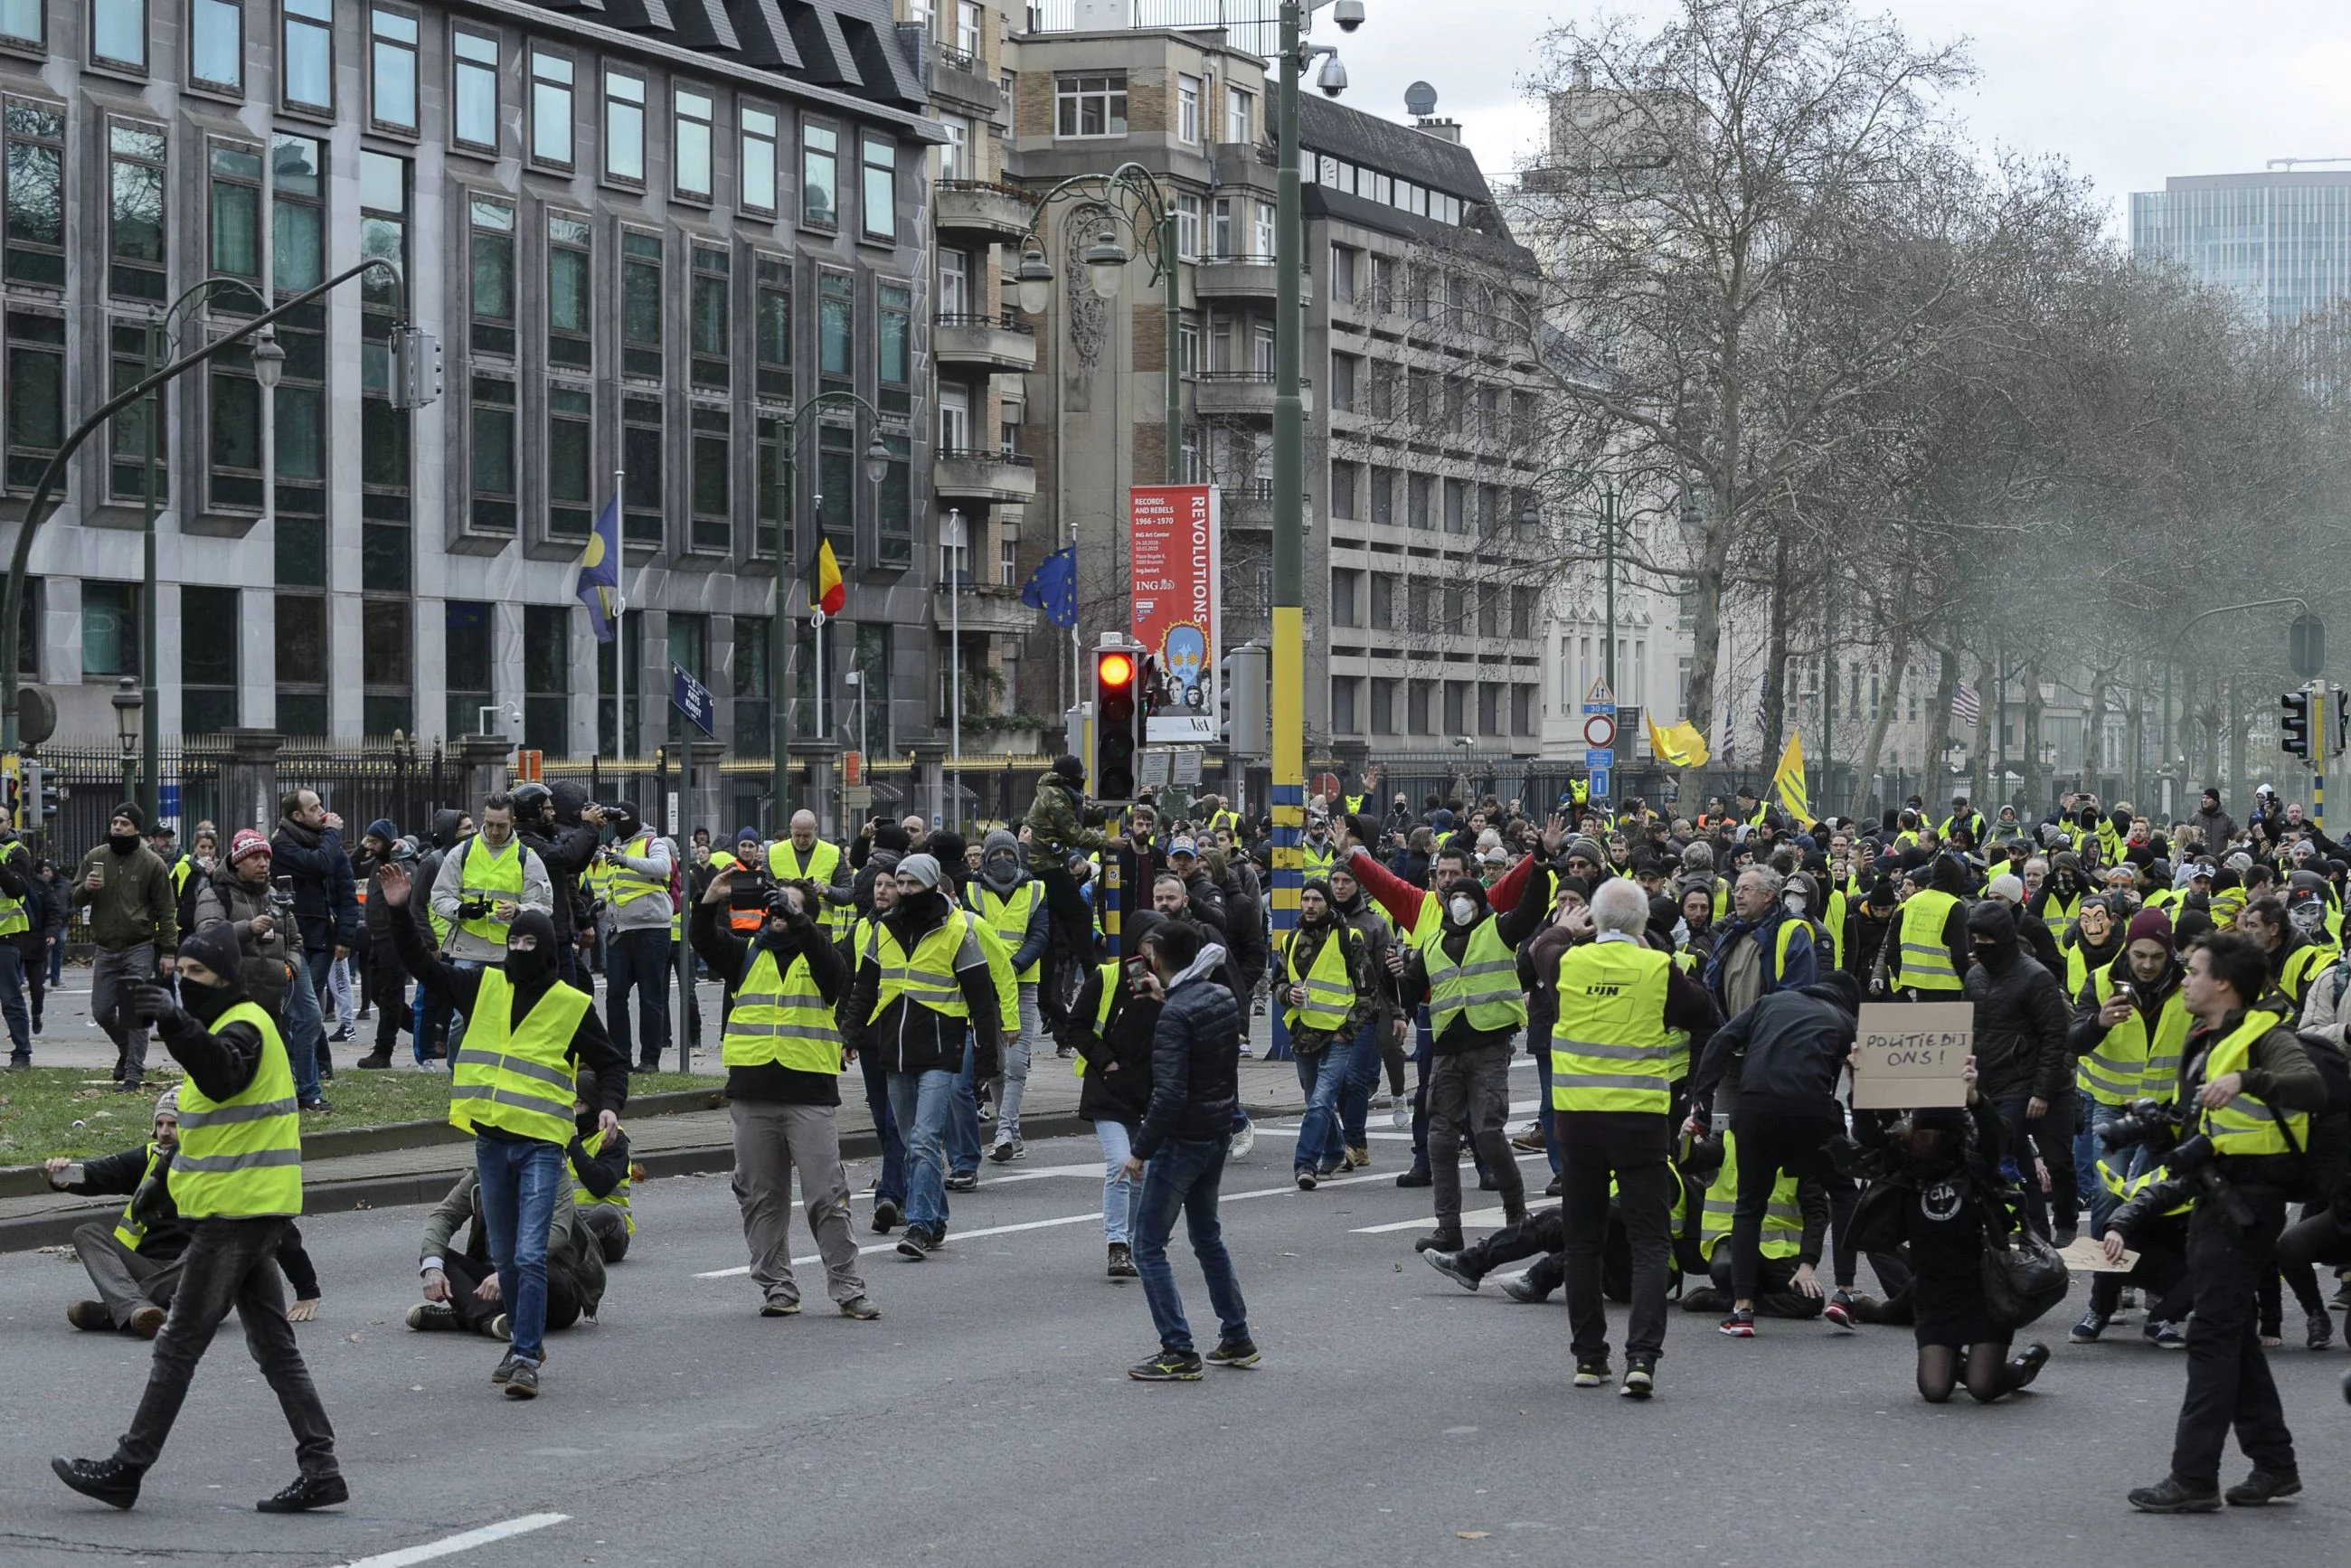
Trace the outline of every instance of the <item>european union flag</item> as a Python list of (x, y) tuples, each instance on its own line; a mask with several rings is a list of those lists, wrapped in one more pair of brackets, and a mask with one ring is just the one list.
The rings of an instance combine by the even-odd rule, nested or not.
[(621, 528), (617, 493), (597, 517), (591, 535), (580, 559), (576, 594), (588, 610), (594, 636), (599, 643), (612, 642), (620, 612)]
[(1073, 547), (1068, 545), (1049, 554), (1027, 580), (1020, 596), (1023, 604), (1040, 610), (1056, 627), (1069, 630), (1077, 624), (1075, 570)]

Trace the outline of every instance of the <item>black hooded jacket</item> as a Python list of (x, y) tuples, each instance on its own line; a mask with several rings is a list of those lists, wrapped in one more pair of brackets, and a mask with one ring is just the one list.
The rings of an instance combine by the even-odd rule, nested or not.
[[(724, 982), (729, 1001), (751, 966), (755, 946), (774, 951), (778, 970), (788, 968), (793, 956), (805, 956), (812, 981), (828, 1005), (839, 1003), (847, 976), (839, 952), (824, 927), (803, 915), (779, 938), (771, 936), (763, 926), (755, 940), (747, 940), (720, 923), (718, 904), (697, 902), (691, 910), (689, 934), (694, 949)], [(809, 1072), (770, 1064), (727, 1067), (727, 1096), (749, 1102), (830, 1105), (840, 1104), (839, 1074)]]
[(1834, 971), (1825, 980), (1795, 989), (1767, 994), (1717, 1030), (1708, 1043), (1690, 1082), (1693, 1109), (1712, 1105), (1716, 1089), (1737, 1064), (1737, 1093), (1812, 1102), (1834, 1107), (1837, 1083), (1856, 1034), (1861, 988), (1851, 977)]
[(2072, 1018), (2061, 982), (2037, 961), (2019, 936), (2011, 910), (1996, 901), (1975, 905), (1967, 915), (1970, 940), (1983, 936), (1982, 960), (1965, 976), (1963, 997), (1974, 1005), (1974, 1047), (1980, 1093), (1995, 1103), (2028, 1096), (2053, 1102), (2072, 1087), (2074, 1061), (2068, 1044)]
[[(901, 995), (876, 1013), (881, 984), (880, 966), (872, 946), (855, 955), (850, 998), (840, 1023), (844, 1040), (853, 1050), (879, 1051), (886, 1069), (892, 1072), (960, 1071), (967, 1021), (974, 1042), (974, 1076), (984, 1081), (999, 1073), (1000, 1012), (993, 978), (976, 937), (963, 944), (954, 972), (968, 1019), (958, 1019)], [(965, 916), (935, 889), (902, 894), (882, 921), (904, 953), (910, 955), (946, 921)]]
[[(1089, 969), (1075, 1007), (1070, 1012), (1062, 1041), (1075, 1051), (1083, 1063), (1079, 1115), (1088, 1122), (1112, 1121), (1125, 1125), (1131, 1133), (1142, 1120), (1151, 1096), (1154, 1037), (1163, 1003), (1160, 999), (1134, 994), (1121, 972), (1113, 972), (1110, 1012), (1101, 1030), (1096, 1029), (1106, 984), (1102, 966)], [(1132, 916), (1128, 924), (1137, 943), (1160, 919), (1154, 912), (1143, 911)]]
[(539, 858), (552, 883), (552, 916), (559, 940), (569, 946), (589, 913), (582, 902), (581, 875), (597, 851), (600, 830), (581, 821), (580, 812), (589, 797), (583, 786), (566, 779), (549, 787), (554, 821), (551, 826), (538, 820), (517, 821), (517, 833)]
[(414, 925), (428, 945), (434, 945), (428, 912), (429, 897), (447, 852), (456, 844), (463, 812), (445, 808), (434, 812), (431, 821), (430, 846), (419, 858), (412, 873), (412, 885), (420, 892), (410, 899), (408, 905)]

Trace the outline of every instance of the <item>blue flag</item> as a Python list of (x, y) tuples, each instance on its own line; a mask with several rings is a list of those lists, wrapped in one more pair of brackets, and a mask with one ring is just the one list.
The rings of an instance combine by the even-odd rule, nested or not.
[(611, 643), (616, 633), (616, 622), (620, 612), (621, 527), (617, 493), (599, 514), (590, 537), (580, 559), (576, 595), (588, 609), (592, 632), (598, 643)]
[(1073, 547), (1066, 546), (1049, 554), (1024, 584), (1020, 597), (1023, 604), (1041, 611), (1055, 626), (1064, 629), (1074, 627), (1077, 622), (1075, 570)]

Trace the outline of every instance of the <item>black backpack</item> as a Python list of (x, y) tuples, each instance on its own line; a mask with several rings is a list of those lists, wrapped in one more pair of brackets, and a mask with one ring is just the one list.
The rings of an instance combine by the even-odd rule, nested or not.
[(2296, 1038), (2327, 1085), (2326, 1108), (2309, 1115), (2307, 1145), (2301, 1150), (2301, 1175), (2285, 1194), (2291, 1202), (2325, 1205), (2331, 1202), (2351, 1184), (2351, 1061), (2342, 1045), (2328, 1036), (2314, 1031), (2299, 1033)]

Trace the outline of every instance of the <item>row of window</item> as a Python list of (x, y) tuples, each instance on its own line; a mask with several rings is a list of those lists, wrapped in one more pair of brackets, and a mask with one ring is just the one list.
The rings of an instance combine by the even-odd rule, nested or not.
[[(1128, 133), (1129, 73), (1118, 70), (1061, 74), (1055, 80), (1055, 138), (1123, 137)], [(1175, 120), (1176, 138), (1185, 144), (1199, 145), (1207, 128), (1207, 84), (1201, 77), (1178, 73)], [(1231, 143), (1253, 143), (1259, 123), (1255, 92), (1226, 83), (1221, 85), (1221, 141)]]
[(1508, 285), (1485, 280), (1426, 261), (1414, 261), (1333, 241), (1328, 261), (1329, 284), (1333, 306), (1355, 306), (1377, 313), (1402, 312), (1415, 321), (1436, 321), (1453, 333), (1510, 340), (1521, 334), (1528, 318), (1526, 305)]
[(1413, 436), (1441, 431), (1451, 435), (1524, 445), (1539, 439), (1539, 402), (1533, 391), (1476, 382), (1466, 375), (1334, 350), (1328, 364), (1331, 410), (1375, 419), (1405, 421)]
[(1331, 465), (1330, 516), (1336, 520), (1432, 529), (1489, 540), (1508, 537), (1531, 497), (1513, 487), (1336, 459)]
[(1537, 586), (1484, 583), (1333, 567), (1331, 573), (1331, 622), (1335, 628), (1359, 627), (1457, 636), (1532, 638), (1538, 634), (1542, 591)]
[(1331, 679), (1331, 730), (1337, 735), (1463, 735), (1530, 737), (1538, 734), (1538, 686), (1532, 684), (1333, 675)]
[(1469, 205), (1457, 196), (1310, 149), (1301, 149), (1301, 181), (1455, 226), (1461, 225)]

